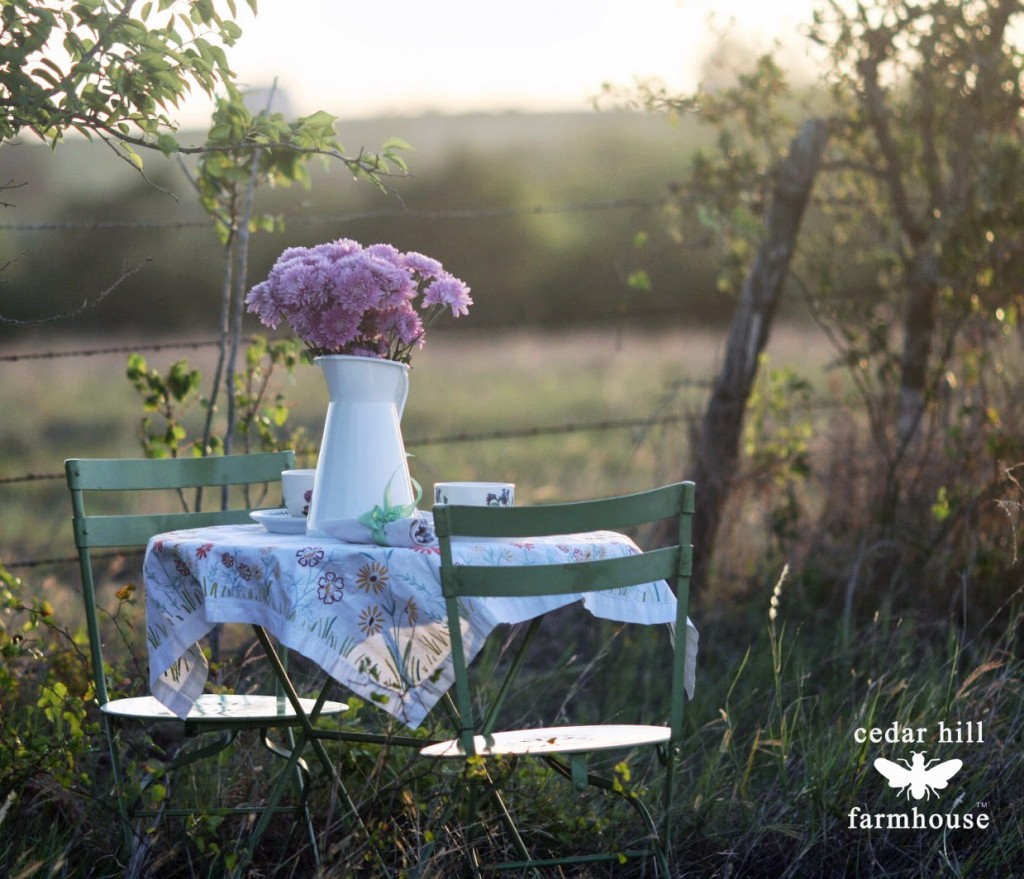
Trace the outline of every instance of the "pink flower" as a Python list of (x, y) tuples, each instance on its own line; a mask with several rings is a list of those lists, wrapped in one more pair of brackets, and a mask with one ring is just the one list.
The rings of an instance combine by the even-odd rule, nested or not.
[(368, 247), (364, 250), (368, 255), (379, 258), (397, 265), (401, 264), (402, 255), (393, 245), (380, 243)]
[(395, 308), (380, 312), (377, 318), (376, 329), (383, 335), (387, 337), (397, 337), (405, 345), (416, 343), (421, 345), (424, 328), (418, 312), (407, 306), (403, 308)]
[(434, 259), (415, 252), (408, 252), (402, 256), (402, 265), (417, 275), (424, 279), (435, 279), (439, 278), (443, 275), (444, 271), (441, 263)]
[(322, 314), (320, 322), (315, 331), (317, 335), (320, 346), (327, 348), (341, 348), (347, 345), (359, 336), (359, 332), (361, 315), (359, 311), (351, 310), (345, 305), (335, 305), (330, 307)]
[(450, 307), (453, 316), (457, 317), (468, 313), (468, 307), (474, 303), (469, 294), (469, 287), (453, 276), (447, 274), (430, 284), (424, 295), (423, 304), (427, 306), (438, 305)]
[[(332, 242), (324, 243), (311, 248), (308, 252), (318, 255), (322, 255), (331, 260), (337, 260), (359, 252), (363, 249), (359, 243), (353, 240), (344, 238), (340, 238)], [(305, 248), (296, 248), (299, 250), (305, 250)]]
[(466, 314), (472, 302), (467, 285), (444, 270), (438, 261), (414, 252), (402, 253), (390, 244), (376, 244), (366, 248), (347, 238), (310, 247), (285, 248), (271, 269), (266, 280), (252, 287), (246, 298), (247, 309), (272, 329), (286, 321), (297, 335), (305, 341), (312, 355), (345, 354), (386, 358), (407, 364), (415, 347), (423, 346), (425, 330), (447, 309), (455, 318)]
[(273, 285), (267, 280), (252, 288), (246, 297), (246, 304), (249, 311), (257, 314), (261, 322), (272, 329), (276, 329), (285, 316), (276, 298)]

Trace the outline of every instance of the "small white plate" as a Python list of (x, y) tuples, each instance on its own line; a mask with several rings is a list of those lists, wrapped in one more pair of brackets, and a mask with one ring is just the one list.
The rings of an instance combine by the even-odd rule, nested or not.
[(251, 511), (250, 517), (261, 525), (269, 532), (285, 534), (302, 534), (306, 532), (307, 521), (305, 517), (292, 517), (286, 508)]

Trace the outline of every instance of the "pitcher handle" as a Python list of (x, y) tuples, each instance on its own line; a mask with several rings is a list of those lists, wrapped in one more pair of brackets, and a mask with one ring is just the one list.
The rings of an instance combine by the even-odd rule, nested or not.
[(395, 401), (397, 412), (398, 420), (401, 421), (409, 392), (409, 378), (408, 369), (402, 369), (402, 376), (397, 397)]

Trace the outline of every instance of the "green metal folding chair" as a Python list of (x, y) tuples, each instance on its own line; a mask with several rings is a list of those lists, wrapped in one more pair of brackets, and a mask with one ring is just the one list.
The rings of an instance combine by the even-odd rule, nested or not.
[[(527, 869), (634, 857), (652, 859), (659, 874), (668, 877), (675, 766), (682, 738), (689, 582), (692, 562), (691, 523), (694, 510), (694, 484), (686, 482), (623, 497), (544, 506), (503, 508), (434, 506), (434, 522), (440, 544), (442, 589), (446, 602), (454, 660), (456, 713), (459, 733), (456, 738), (424, 748), (420, 754), (437, 759), (463, 761), (464, 769), (439, 824), (444, 827), (460, 812), (468, 840), (466, 849), (474, 874), (481, 870)], [(531, 597), (607, 590), (662, 580), (670, 582), (678, 599), (671, 663), (671, 691), (667, 720), (654, 725), (625, 724), (495, 730), (500, 704), (523, 658), (517, 656), (498, 692), (497, 699), (482, 718), (476, 715), (461, 632), (461, 599), (468, 597)], [(501, 796), (495, 773), (487, 769), (490, 757), (516, 760), (521, 756), (540, 757), (581, 791), (591, 786), (624, 796), (645, 827), (646, 843), (628, 851), (598, 852), (539, 859), (532, 859)], [(452, 541), (457, 538), (524, 538), (602, 530), (621, 530), (667, 519), (678, 520), (677, 539), (672, 545), (628, 557), (539, 566), (490, 566), (453, 563)], [(640, 796), (623, 789), (622, 782), (601, 777), (587, 770), (588, 755), (656, 746), (665, 766), (661, 821), (656, 823)], [(518, 855), (514, 860), (483, 865), (472, 842), (481, 804), (491, 799)], [(439, 833), (425, 849), (420, 868), (426, 870)]]
[[(207, 803), (171, 807), (165, 802), (147, 807), (144, 794), (156, 780), (172, 777), (175, 770), (221, 753), (244, 730), (260, 731), (264, 745), (282, 761), (268, 805), (272, 812), (292, 814), (303, 824), (316, 860), (320, 861), (309, 809), (310, 772), (305, 762), (293, 752), (310, 740), (311, 719), (342, 713), (348, 706), (338, 702), (325, 702), (317, 713), (312, 699), (298, 699), (293, 687), (283, 685), (281, 678), (287, 678), (282, 659), (260, 627), (253, 627), (278, 675), (275, 695), (201, 695), (191, 713), (182, 721), (150, 695), (113, 698), (105, 660), (92, 552), (98, 548), (143, 547), (155, 533), (213, 525), (247, 523), (252, 505), (247, 492), (279, 483), (281, 470), (295, 468), (295, 456), (291, 451), (201, 458), (157, 459), (70, 459), (64, 464), (72, 501), (74, 534), (79, 558), (95, 691), (110, 749), (114, 786), (127, 849), (134, 847), (137, 822), (161, 817), (206, 816), (263, 813), (267, 807), (258, 805), (222, 807)], [(177, 725), (190, 741), (159, 772), (140, 773), (138, 781), (130, 784), (121, 745), (121, 726), (132, 722), (149, 727), (156, 724)], [(86, 498), (99, 507), (99, 493), (128, 492), (153, 508), (171, 493), (171, 504), (164, 500), (161, 507), (172, 512), (117, 514), (86, 513)], [(279, 806), (283, 787), (298, 786), (294, 804)], [(200, 507), (202, 494), (214, 511), (188, 511), (188, 507)], [(272, 741), (269, 730), (282, 730), (283, 742)], [(319, 742), (313, 742), (322, 761), (327, 758)], [(267, 815), (260, 815), (259, 833), (267, 826)], [(298, 747), (292, 731), (301, 726)], [(255, 833), (249, 839), (249, 855), (256, 842)], [(302, 705), (302, 713), (295, 711), (295, 700)]]

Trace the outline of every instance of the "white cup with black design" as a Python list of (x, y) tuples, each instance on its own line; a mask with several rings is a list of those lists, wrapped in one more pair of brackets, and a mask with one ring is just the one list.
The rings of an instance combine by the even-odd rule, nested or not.
[(294, 469), (282, 471), (281, 478), (284, 503), (290, 515), (294, 518), (305, 518), (308, 514), (313, 492), (315, 469)]
[(506, 482), (440, 482), (434, 484), (434, 503), (465, 506), (483, 506), (510, 507), (514, 505), (515, 493), (515, 484)]

